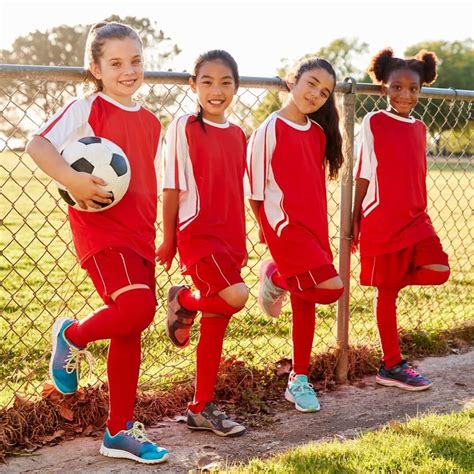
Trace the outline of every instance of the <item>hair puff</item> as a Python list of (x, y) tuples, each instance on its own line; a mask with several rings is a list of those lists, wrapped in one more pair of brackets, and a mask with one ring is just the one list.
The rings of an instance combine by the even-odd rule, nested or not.
[(367, 72), (374, 83), (378, 83), (380, 84), (384, 82), (386, 78), (389, 67), (393, 59), (393, 49), (388, 47), (383, 49), (373, 56), (369, 65)]
[(429, 85), (435, 81), (437, 77), (437, 64), (438, 60), (436, 54), (432, 52), (422, 49), (418, 53), (415, 57), (415, 59), (423, 63), (423, 74), (422, 83)]

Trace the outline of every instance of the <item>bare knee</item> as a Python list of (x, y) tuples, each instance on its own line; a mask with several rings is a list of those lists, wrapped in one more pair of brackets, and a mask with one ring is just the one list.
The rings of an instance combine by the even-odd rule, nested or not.
[(430, 270), (440, 272), (449, 272), (450, 270), (449, 266), (441, 264), (430, 264), (420, 267)]
[(248, 300), (249, 295), (249, 291), (244, 283), (238, 283), (233, 285), (232, 285), (219, 292), (219, 296), (231, 306), (238, 308), (243, 308)]
[(428, 284), (437, 285), (445, 284), (448, 280), (450, 275), (450, 270), (449, 266), (441, 264), (431, 264), (420, 267), (425, 270), (429, 270), (430, 274), (429, 281), (428, 279)]
[(325, 289), (339, 290), (343, 289), (343, 283), (340, 277), (336, 275), (336, 277), (331, 278), (322, 282), (318, 284), (316, 288)]

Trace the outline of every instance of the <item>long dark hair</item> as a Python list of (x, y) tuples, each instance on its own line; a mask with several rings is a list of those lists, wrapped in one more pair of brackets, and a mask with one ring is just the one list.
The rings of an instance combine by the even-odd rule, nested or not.
[[(339, 116), (334, 97), (334, 92), (333, 90), (323, 106), (315, 112), (306, 115), (312, 120), (319, 124), (324, 130), (326, 137), (326, 160), (329, 165), (329, 179), (336, 179), (344, 160), (342, 150), (342, 137), (339, 128)], [(294, 79), (296, 84), (305, 72), (315, 69), (325, 69), (334, 79), (336, 85), (336, 74), (331, 64), (327, 61), (321, 58), (311, 58), (303, 61), (298, 64), (294, 73)]]
[(120, 39), (131, 38), (137, 40), (142, 45), (141, 39), (138, 33), (130, 26), (116, 22), (100, 22), (93, 25), (89, 31), (86, 42), (84, 58), (84, 66), (86, 71), (86, 75), (84, 79), (84, 89), (87, 94), (98, 92), (103, 90), (103, 84), (101, 80), (95, 78), (90, 69), (91, 63), (99, 64), (99, 60), (103, 53), (103, 47), (106, 41), (110, 39)]
[[(221, 60), (225, 64), (231, 69), (232, 74), (235, 84), (236, 89), (238, 88), (240, 83), (240, 79), (238, 70), (238, 66), (235, 60), (229, 53), (224, 50), (219, 50), (217, 49), (208, 51), (199, 55), (194, 64), (193, 70), (193, 74), (190, 76), (195, 83), (200, 69), (204, 63), (211, 61), (217, 60)], [(198, 102), (198, 107), (196, 121), (200, 123), (203, 128), (206, 128), (203, 120), (203, 111), (202, 107)]]

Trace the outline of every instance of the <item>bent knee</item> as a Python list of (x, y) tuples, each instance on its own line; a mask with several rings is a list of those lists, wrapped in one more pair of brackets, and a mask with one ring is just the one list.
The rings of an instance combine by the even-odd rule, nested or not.
[(244, 307), (248, 299), (249, 295), (249, 291), (247, 287), (244, 283), (239, 283), (230, 286), (219, 292), (219, 296), (229, 305), (240, 309)]
[(450, 267), (446, 265), (438, 264), (433, 264), (420, 267), (424, 270), (429, 270), (429, 284), (438, 285), (446, 283), (448, 281), (450, 274)]
[(116, 303), (120, 312), (124, 316), (122, 319), (124, 326), (124, 332), (131, 334), (144, 331), (151, 323), (153, 321), (156, 309), (156, 300), (151, 288), (135, 288), (123, 293), (116, 299)]
[(341, 290), (344, 288), (342, 280), (339, 276), (338, 276), (331, 278), (320, 283), (315, 287), (319, 289)]

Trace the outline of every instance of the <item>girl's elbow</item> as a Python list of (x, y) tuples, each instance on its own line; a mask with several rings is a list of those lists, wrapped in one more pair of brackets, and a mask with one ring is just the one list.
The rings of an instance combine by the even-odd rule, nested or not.
[(27, 144), (25, 150), (27, 154), (33, 157), (37, 154), (39, 144), (39, 140), (41, 140), (38, 136), (34, 136)]

